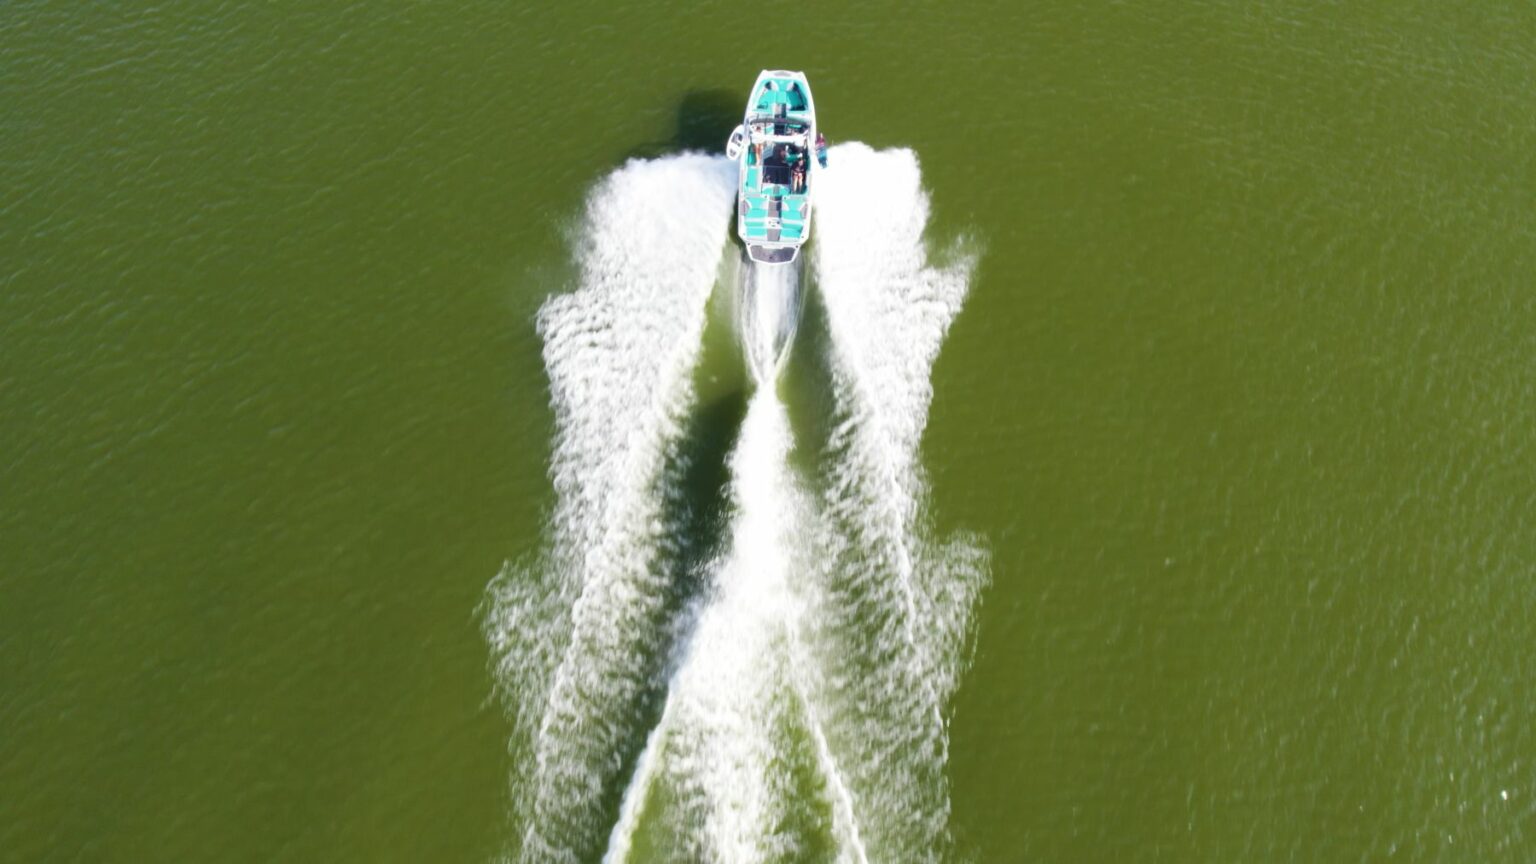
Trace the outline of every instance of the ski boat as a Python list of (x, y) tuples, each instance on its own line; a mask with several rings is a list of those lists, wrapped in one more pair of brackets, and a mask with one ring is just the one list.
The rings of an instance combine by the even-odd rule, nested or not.
[(822, 168), (826, 167), (826, 145), (816, 126), (814, 106), (808, 81), (802, 72), (764, 70), (760, 73), (749, 98), (743, 123), (734, 130), (727, 145), (727, 156), (739, 162), (738, 232), (752, 261), (775, 264), (794, 262), (800, 246), (810, 237), (814, 161)]

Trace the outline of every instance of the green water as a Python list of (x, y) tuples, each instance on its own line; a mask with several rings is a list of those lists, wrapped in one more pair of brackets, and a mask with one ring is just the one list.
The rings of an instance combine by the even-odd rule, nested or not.
[(973, 662), (954, 705), (949, 772), (958, 857), (981, 861), (1532, 860), (1536, 851), (1536, 174), (1536, 11), (1517, 4), (1372, 3), (900, 4), (785, 9), (777, 24), (732, 5), (566, 3), (549, 10), (495, 3), (123, 7), (15, 1), (0, 10), (0, 861), (488, 861), (510, 841), (508, 721), (494, 698), (477, 608), (500, 563), (538, 547), (553, 494), (546, 473), (553, 423), (532, 315), (547, 294), (569, 287), (569, 230), (592, 183), (629, 157), (718, 144), (760, 67), (805, 68), (828, 137), (915, 149), (934, 200), (934, 239), (968, 237), (982, 253), (970, 297), (938, 362), (925, 454), (939, 523), (979, 533), (993, 552)]

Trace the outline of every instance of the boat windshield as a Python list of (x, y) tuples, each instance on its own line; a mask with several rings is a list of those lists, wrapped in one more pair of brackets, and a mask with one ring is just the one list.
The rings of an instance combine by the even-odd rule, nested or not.
[(767, 135), (792, 135), (804, 133), (808, 128), (808, 124), (803, 121), (787, 118), (754, 118), (750, 123), (751, 131), (758, 134)]

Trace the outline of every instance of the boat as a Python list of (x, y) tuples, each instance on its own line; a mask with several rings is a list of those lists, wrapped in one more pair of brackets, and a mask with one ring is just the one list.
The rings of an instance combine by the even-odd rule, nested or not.
[(815, 166), (826, 167), (826, 141), (818, 132), (810, 87), (803, 71), (765, 70), (760, 73), (752, 89), (742, 124), (732, 132), (726, 150), (728, 157), (739, 162), (739, 190), (737, 206), (737, 231), (752, 261), (769, 264), (792, 263), (810, 234)]

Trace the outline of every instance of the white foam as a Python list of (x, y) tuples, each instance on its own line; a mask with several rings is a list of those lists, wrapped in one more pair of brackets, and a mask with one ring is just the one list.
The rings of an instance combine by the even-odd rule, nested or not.
[(742, 281), (742, 294), (738, 326), (739, 336), (744, 346), (749, 368), (758, 382), (773, 382), (787, 360), (799, 320), (801, 308), (799, 268), (798, 263), (777, 265), (753, 263), (745, 269)]
[(557, 497), (550, 553), (532, 568), (507, 568), (494, 584), (484, 626), (496, 655), (500, 683), (531, 759), (532, 778), (515, 783), (516, 805), (527, 815), (523, 857), (533, 860), (575, 860), (602, 843), (602, 798), (622, 769), (620, 754), (633, 729), (635, 706), (654, 681), (677, 542), (663, 516), (669, 487), (665, 467), (674, 454), (692, 399), (691, 381), (735, 191), (734, 164), (722, 158), (686, 155), (652, 161), (633, 161), (607, 178), (589, 197), (584, 225), (574, 239), (581, 268), (578, 290), (550, 298), (538, 314), (557, 427), (551, 470)]
[(628, 860), (635, 836), (655, 779), (660, 769), (665, 738), (672, 725), (674, 699), (669, 697), (667, 704), (656, 727), (650, 733), (629, 785), (626, 789), (619, 817), (610, 836), (608, 846), (603, 858), (604, 864), (619, 864)]
[[(582, 284), (576, 292), (550, 300), (540, 315), (558, 427), (552, 469), (558, 500), (549, 559), (532, 568), (509, 568), (494, 584), (486, 622), (504, 692), (529, 748), (514, 752), (527, 820), (524, 860), (573, 860), (594, 855), (607, 836), (607, 861), (626, 861), (646, 818), (665, 819), (684, 859), (732, 862), (803, 857), (803, 843), (829, 844), (839, 861), (930, 860), (942, 855), (947, 841), (946, 706), (959, 675), (970, 612), (986, 576), (986, 553), (973, 541), (932, 542), (923, 515), (925, 488), (917, 452), (931, 396), (930, 367), (968, 288), (969, 263), (934, 269), (924, 253), (927, 201), (913, 154), (844, 144), (817, 176), (818, 234), (811, 248), (829, 336), (824, 357), (836, 410), (811, 475), (798, 475), (789, 457), (796, 445), (785, 406), (770, 384), (753, 393), (730, 463), (730, 533), (670, 674), (657, 659), (672, 635), (664, 609), (678, 549), (689, 543), (666, 518), (671, 463), (687, 457), (684, 425), (692, 400), (690, 385), (735, 183), (730, 163), (696, 156), (630, 164), (593, 192), (582, 244)], [(610, 831), (601, 822), (635, 736), (636, 706), (664, 684), (666, 703), (639, 756)], [(750, 359), (783, 333), (784, 309), (759, 303), (741, 334)], [(668, 790), (664, 805), (650, 806), (659, 783)]]
[(628, 791), (605, 861), (626, 861), (651, 786), (663, 772), (673, 788), (690, 790), (674, 817), (695, 831), (683, 851), (691, 859), (738, 863), (797, 857), (804, 839), (786, 812), (802, 792), (785, 766), (788, 739), (803, 734), (811, 738), (817, 770), (828, 792), (820, 804), (832, 813), (833, 835), (842, 861), (866, 862), (848, 795), (800, 679), (799, 665), (807, 659), (793, 638), (801, 612), (790, 578), (806, 566), (795, 539), (805, 528), (808, 502), (789, 465), (793, 442), (785, 408), (772, 387), (761, 387), (753, 396), (731, 461), (733, 518), (728, 549), (715, 569), (708, 602), (702, 609), (680, 665), (670, 684), (666, 708)]
[(703, 794), (690, 805), (704, 826), (708, 861), (761, 861), (771, 850), (780, 781), (774, 770), (777, 714), (785, 680), (784, 639), (790, 599), (787, 588), (796, 507), (787, 464), (790, 436), (784, 409), (770, 389), (763, 389), (753, 398), (731, 463), (735, 512), (730, 551), (717, 572), (710, 602), (703, 612), (671, 691), (676, 715), (672, 730), (670, 769)]
[(964, 536), (943, 544), (932, 541), (922, 512), (927, 495), (918, 450), (932, 394), (930, 373), (940, 345), (968, 290), (971, 262), (967, 257), (944, 269), (929, 265), (923, 239), (929, 211), (916, 158), (909, 150), (879, 151), (851, 143), (832, 150), (832, 169), (818, 177), (818, 232), (814, 262), (827, 324), (835, 416), (820, 474), (825, 478), (817, 520), (819, 568), (805, 581), (808, 609), (805, 638), (816, 658), (811, 692), (823, 708), (830, 746), (839, 754), (872, 856), (880, 860), (922, 860), (942, 857), (947, 844), (948, 797), (944, 769), (948, 746), (945, 713), (962, 664), (962, 651), (976, 597), (987, 579), (987, 558), (980, 544)]

